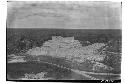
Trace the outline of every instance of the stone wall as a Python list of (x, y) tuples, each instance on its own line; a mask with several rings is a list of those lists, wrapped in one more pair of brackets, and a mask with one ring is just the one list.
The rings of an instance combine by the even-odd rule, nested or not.
[(69, 59), (69, 60), (73, 59), (71, 60), (84, 61), (84, 59), (92, 60), (97, 61), (102, 61), (105, 57), (105, 55), (100, 55), (97, 50), (106, 45), (103, 43), (95, 43), (91, 45), (85, 46), (83, 47), (78, 40), (75, 40), (74, 37), (64, 37), (64, 38), (60, 36), (54, 36), (53, 35), (52, 40), (49, 40), (42, 44), (44, 45), (42, 47), (38, 47), (31, 49), (27, 52), (27, 54), (32, 55), (45, 55), (57, 57), (64, 57)]
[(54, 48), (69, 48), (78, 47), (82, 47), (82, 43), (81, 45), (80, 42), (78, 40), (74, 40), (74, 37), (64, 37), (64, 38), (60, 36), (52, 36), (52, 40), (47, 41), (42, 45), (44, 46), (48, 46)]

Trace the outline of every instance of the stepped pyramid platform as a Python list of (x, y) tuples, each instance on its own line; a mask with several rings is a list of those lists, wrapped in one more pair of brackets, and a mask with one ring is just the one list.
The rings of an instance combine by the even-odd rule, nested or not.
[(100, 61), (104, 60), (104, 59), (106, 55), (105, 54), (101, 54), (97, 51), (106, 45), (103, 43), (95, 43), (91, 45), (86, 46), (82, 46), (82, 45), (79, 40), (75, 40), (75, 38), (73, 37), (66, 37), (56, 36), (52, 36), (52, 40), (45, 41), (43, 44), (43, 46), (30, 49), (27, 52), (27, 54), (34, 56), (43, 55), (57, 57), (65, 57), (66, 59), (73, 60), (81, 62), (85, 62), (83, 61), (87, 59), (89, 60)]

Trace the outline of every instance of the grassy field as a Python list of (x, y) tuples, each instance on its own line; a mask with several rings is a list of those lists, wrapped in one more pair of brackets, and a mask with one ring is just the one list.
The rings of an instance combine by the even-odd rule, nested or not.
[(56, 79), (54, 80), (59, 80), (63, 79), (61, 80), (66, 79), (80, 79), (78, 80), (82, 79), (80, 80), (85, 79), (85, 80), (89, 79), (85, 77), (77, 74), (71, 71), (61, 68), (51, 65), (44, 63), (39, 63), (35, 62), (31, 61), (33, 62), (21, 63), (11, 63), (6, 66), (8, 66), (7, 70), (7, 74), (12, 78), (10, 79), (17, 79), (24, 76), (24, 74), (28, 73), (29, 74), (33, 74), (31, 73), (36, 74), (42, 72), (47, 72), (46, 78), (47, 77), (53, 78), (53, 80)]
[(77, 69), (87, 71), (92, 71), (92, 66), (93, 66), (91, 62), (90, 61), (86, 61), (85, 63), (78, 64), (80, 63), (70, 61), (63, 58), (60, 58), (48, 56), (41, 55), (41, 56), (34, 57), (34, 58), (30, 56), (29, 55), (26, 59), (27, 61), (31, 61), (36, 59), (37, 61), (38, 57), (40, 61), (47, 62), (60, 65), (68, 68)]
[[(78, 64), (74, 62), (75, 63), (68, 61), (67, 61), (64, 59), (51, 57), (49, 56), (38, 56), (34, 58), (32, 57), (26, 57), (28, 58), (24, 59), (28, 61), (25, 63), (8, 63), (7, 66), (7, 74), (13, 79), (17, 79), (24, 76), (24, 74), (28, 73), (29, 74), (36, 74), (42, 72), (47, 72), (47, 75), (45, 77), (49, 78), (53, 78), (53, 80), (56, 79), (56, 80), (63, 79), (61, 80), (68, 79), (74, 79), (81, 80), (79, 79), (84, 80), (82, 79), (86, 80), (88, 79), (88, 80), (90, 79), (86, 77), (73, 72), (70, 70), (69, 70), (55, 66), (50, 64), (44, 63), (45, 62), (56, 64), (61, 66), (73, 69), (80, 70), (80, 71), (93, 72), (91, 67), (94, 66), (89, 62), (85, 62), (79, 65)], [(114, 79), (118, 77), (119, 76), (112, 76), (108, 75), (110, 76), (104, 75), (96, 75), (90, 74), (90, 76), (92, 76), (96, 78), (103, 79), (101, 78), (108, 79)], [(101, 71), (99, 72), (95, 72), (98, 73), (115, 73), (112, 71)], [(38, 59), (39, 57), (40, 61), (34, 61)]]
[[(120, 74), (121, 73), (120, 68), (120, 64), (116, 63), (117, 64), (110, 63), (112, 64), (107, 63), (109, 64), (107, 64), (106, 65), (110, 64), (108, 65), (113, 65), (111, 67), (115, 68), (113, 69), (115, 70), (102, 70), (102, 69), (97, 71), (93, 71), (92, 69), (94, 64), (90, 61), (88, 60), (84, 61), (86, 62), (80, 63), (76, 62), (67, 60), (63, 58), (59, 58), (50, 56), (46, 56), (42, 55), (40, 56), (35, 57), (29, 56), (27, 56), (26, 60), (28, 61), (37, 60), (39, 58), (40, 61), (48, 62), (51, 63), (56, 64), (69, 68), (73, 69), (77, 69), (83, 71), (91, 72), (104, 73), (108, 72), (109, 73), (113, 73)], [(101, 63), (103, 63), (106, 64), (104, 62)]]

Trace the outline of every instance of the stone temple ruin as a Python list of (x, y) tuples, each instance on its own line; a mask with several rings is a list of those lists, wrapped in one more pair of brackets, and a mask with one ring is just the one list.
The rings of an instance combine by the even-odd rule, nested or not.
[(44, 43), (43, 46), (47, 46), (53, 48), (69, 48), (82, 47), (82, 46), (78, 40), (74, 40), (74, 37), (66, 37), (64, 38), (60, 36), (52, 36), (52, 40), (49, 40)]
[(43, 46), (30, 49), (29, 50), (27, 53), (29, 55), (36, 56), (40, 55), (41, 57), (42, 55), (56, 57), (63, 57), (69, 60), (81, 62), (84, 62), (87, 58), (87, 60), (100, 61), (104, 60), (104, 59), (106, 55), (104, 54), (100, 54), (98, 51), (98, 49), (102, 48), (102, 47), (106, 45), (103, 43), (95, 43), (91, 45), (86, 46), (82, 46), (82, 45), (79, 41), (74, 39), (74, 37), (66, 37), (56, 36), (52, 36), (52, 40), (45, 41), (45, 43), (43, 43)]

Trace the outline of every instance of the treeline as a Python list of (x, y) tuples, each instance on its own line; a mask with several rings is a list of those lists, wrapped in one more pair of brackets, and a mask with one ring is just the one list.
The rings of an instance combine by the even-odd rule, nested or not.
[(52, 36), (59, 36), (66, 37), (70, 37), (74, 36), (76, 40), (79, 40), (82, 44), (83, 46), (88, 45), (87, 41), (91, 42), (89, 44), (90, 44), (95, 43), (106, 43), (110, 41), (112, 42), (117, 41), (121, 41), (121, 30), (117, 29), (116, 30), (108, 29), (110, 30), (105, 29), (107, 30), (95, 29), (34, 29), (36, 28), (32, 29), (11, 29), (7, 28), (7, 54), (16, 53), (22, 50), (25, 50), (33, 47), (42, 46), (43, 43), (48, 40), (51, 40)]

